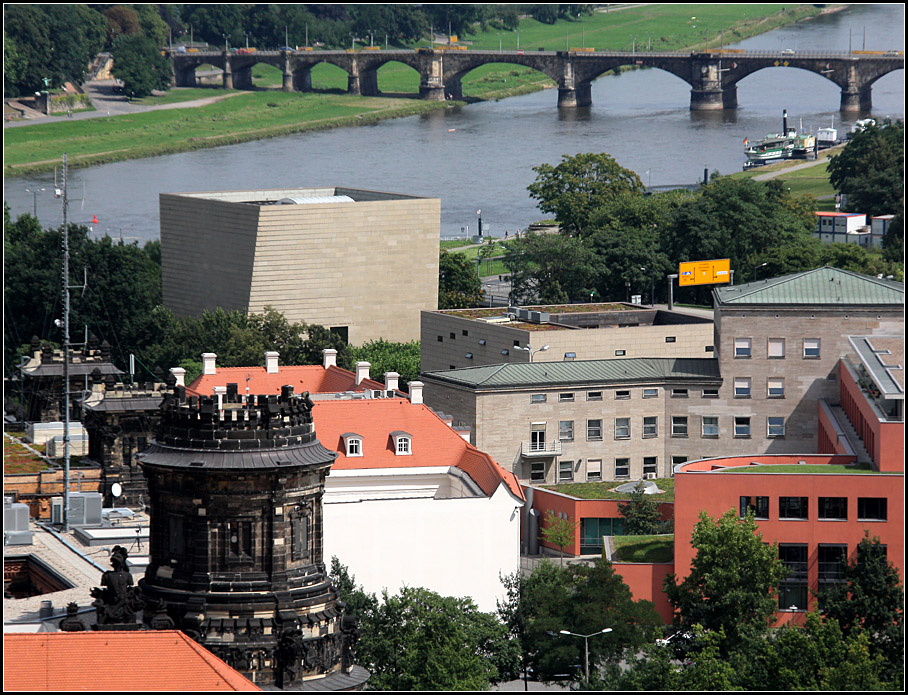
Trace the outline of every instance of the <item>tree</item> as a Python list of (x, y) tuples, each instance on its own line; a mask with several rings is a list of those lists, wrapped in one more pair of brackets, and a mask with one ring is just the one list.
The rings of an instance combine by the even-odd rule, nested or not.
[(664, 590), (675, 612), (673, 626), (683, 637), (676, 642), (682, 652), (691, 648), (691, 643), (682, 635), (692, 632), (695, 624), (713, 632), (724, 631), (721, 654), (726, 655), (740, 644), (747, 635), (764, 634), (777, 606), (776, 595), (778, 584), (785, 574), (776, 546), (764, 544), (751, 512), (741, 520), (735, 510), (730, 510), (715, 522), (703, 512), (692, 534), (692, 545), (697, 551), (688, 574), (680, 583), (674, 573), (666, 577)]
[(589, 635), (611, 627), (611, 632), (589, 637), (589, 660), (591, 676), (607, 663), (617, 664), (623, 656), (633, 654), (653, 639), (661, 620), (650, 601), (633, 601), (630, 590), (608, 561), (598, 560), (592, 565), (569, 565), (561, 568), (548, 561), (541, 562), (529, 577), (517, 574), (504, 579), (508, 598), (499, 604), (499, 613), (514, 637), (520, 642), (524, 666), (532, 669), (538, 679), (548, 682), (560, 674), (573, 673), (577, 682), (583, 678), (583, 668), (577, 669), (575, 665), (584, 663), (584, 640), (561, 634), (561, 629), (581, 635)]
[(646, 535), (659, 533), (662, 526), (662, 519), (658, 503), (647, 495), (643, 483), (639, 481), (627, 502), (618, 502), (619, 511), (626, 521), (625, 530), (628, 535)]
[(563, 566), (564, 548), (573, 543), (576, 524), (568, 519), (557, 516), (553, 510), (549, 510), (546, 515), (545, 520), (545, 525), (540, 529), (540, 533), (544, 540), (558, 547), (560, 551), (560, 562)]
[(162, 55), (160, 49), (153, 40), (139, 34), (125, 34), (118, 37), (114, 43), (113, 50), (114, 64), (112, 70), (113, 75), (123, 83), (124, 91), (133, 98), (147, 96), (155, 90), (165, 90), (169, 88), (172, 74), (169, 58)]
[(472, 263), (461, 254), (457, 253), (451, 253), (441, 250), (439, 260), (439, 276), (438, 309), (455, 309), (473, 307), (481, 303), (482, 295), (481, 282)]
[(904, 650), (904, 591), (897, 568), (888, 561), (885, 548), (876, 537), (872, 539), (867, 535), (858, 546), (855, 556), (846, 566), (844, 574), (844, 583), (820, 591), (818, 595), (821, 611), (826, 618), (837, 620), (845, 637), (861, 631), (868, 635), (871, 654), (879, 654), (885, 661), (884, 680), (903, 684)]
[(856, 133), (839, 154), (831, 157), (827, 167), (830, 182), (837, 191), (847, 195), (847, 210), (873, 215), (894, 214), (902, 210), (904, 205), (904, 121), (876, 126), (871, 126)]
[(511, 273), (511, 301), (517, 303), (555, 304), (588, 298), (589, 290), (595, 279), (595, 256), (586, 243), (579, 238), (550, 234), (537, 234), (528, 231), (524, 236), (509, 242), (503, 263)]
[(534, 168), (538, 178), (528, 187), (530, 197), (539, 201), (538, 206), (543, 212), (554, 213), (563, 234), (578, 235), (585, 232), (593, 212), (621, 193), (643, 193), (644, 187), (636, 173), (621, 167), (610, 155), (589, 153), (562, 157), (562, 162), (555, 166), (544, 164)]
[(386, 372), (397, 372), (401, 378), (401, 385), (418, 379), (420, 371), (420, 342), (415, 340), (405, 343), (398, 343), (380, 339), (366, 342), (361, 346), (351, 348), (353, 361), (369, 361), (371, 373), (381, 380)]

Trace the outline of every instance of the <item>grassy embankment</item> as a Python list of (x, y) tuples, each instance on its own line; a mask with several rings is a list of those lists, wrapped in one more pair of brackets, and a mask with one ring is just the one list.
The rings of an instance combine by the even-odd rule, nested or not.
[[(302, 94), (271, 91), (278, 85), (277, 71), (261, 65), (255, 75), (259, 91), (238, 94), (218, 103), (189, 110), (158, 111), (107, 118), (42, 124), (5, 131), (5, 175), (12, 176), (48, 171), (58, 163), (61, 152), (68, 152), (70, 166), (78, 167), (223, 145), (318, 129), (364, 124), (450, 106), (444, 103), (413, 100), (418, 91), (419, 76), (413, 69), (398, 63), (390, 63), (379, 70), (379, 89), (402, 98), (371, 98), (346, 95), (347, 75), (342, 69), (322, 63), (313, 70), (313, 87), (320, 92)], [(811, 5), (646, 5), (618, 11), (598, 12), (580, 21), (562, 21), (547, 26), (528, 18), (521, 21), (519, 32), (489, 30), (469, 39), (473, 50), (517, 49), (531, 50), (586, 46), (602, 50), (629, 50), (633, 44), (662, 51), (703, 48), (708, 30), (711, 43), (721, 34), (727, 44), (820, 12)], [(498, 99), (554, 85), (551, 80), (538, 72), (515, 65), (486, 65), (472, 71), (462, 79), (465, 100)], [(143, 102), (150, 105), (232, 94), (233, 90), (209, 89), (179, 89)]]
[(793, 196), (809, 195), (816, 200), (816, 210), (821, 211), (835, 211), (835, 190), (829, 181), (829, 177), (826, 168), (829, 158), (840, 153), (844, 145), (840, 145), (820, 152), (816, 161), (812, 162), (812, 166), (804, 167), (805, 162), (801, 160), (788, 160), (764, 166), (745, 172), (734, 173), (732, 177), (753, 179), (771, 174), (787, 188)]

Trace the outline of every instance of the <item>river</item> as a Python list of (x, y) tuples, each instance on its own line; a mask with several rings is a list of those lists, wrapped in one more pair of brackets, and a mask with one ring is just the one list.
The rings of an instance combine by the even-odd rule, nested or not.
[[(554, 90), (357, 127), (297, 135), (71, 171), (69, 220), (87, 225), (97, 216), (94, 233), (141, 242), (159, 237), (158, 193), (175, 192), (339, 186), (441, 198), (441, 236), (475, 233), (479, 209), (487, 232), (500, 237), (543, 217), (525, 189), (535, 178), (533, 167), (543, 163), (557, 164), (564, 155), (605, 151), (651, 186), (690, 184), (701, 178), (705, 169), (727, 174), (742, 170), (744, 137), (755, 139), (782, 129), (781, 112), (787, 108), (790, 124), (814, 131), (833, 122), (842, 135), (859, 115), (841, 119), (838, 87), (814, 73), (775, 67), (755, 73), (738, 83), (738, 110), (722, 112), (690, 112), (688, 84), (661, 70), (641, 70), (600, 78), (593, 83), (591, 108), (557, 110)], [(904, 50), (904, 5), (861, 5), (782, 28), (728, 47), (754, 50), (791, 48), (799, 51)], [(14, 216), (36, 209), (43, 226), (57, 226), (62, 220), (61, 204), (52, 197), (53, 174), (4, 180), (4, 196)], [(904, 72), (894, 72), (873, 84), (873, 117), (904, 118)]]

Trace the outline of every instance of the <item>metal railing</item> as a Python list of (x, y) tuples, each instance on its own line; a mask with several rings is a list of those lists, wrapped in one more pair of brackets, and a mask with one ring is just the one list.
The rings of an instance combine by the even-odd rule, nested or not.
[(562, 452), (562, 447), (560, 439), (549, 443), (540, 443), (529, 441), (523, 441), (521, 444), (521, 455), (525, 457), (543, 457), (560, 456)]

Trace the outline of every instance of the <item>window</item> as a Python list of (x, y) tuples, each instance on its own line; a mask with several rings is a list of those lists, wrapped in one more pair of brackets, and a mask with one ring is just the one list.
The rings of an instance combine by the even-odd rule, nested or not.
[(536, 482), (545, 481), (545, 462), (532, 462), (531, 467), (530, 478), (532, 482)]
[(655, 416), (645, 416), (643, 419), (643, 438), (652, 438), (658, 436), (658, 418)]
[(808, 519), (808, 497), (779, 497), (779, 519), (800, 519), (804, 520)]
[(620, 390), (615, 392), (615, 399), (619, 399), (623, 400), (626, 399), (630, 399), (630, 390)]
[(643, 470), (644, 476), (650, 475), (654, 476), (657, 474), (658, 458), (653, 456), (643, 457)]
[(520, 341), (518, 340), (514, 340), (513, 342), (513, 346), (515, 347), (519, 347), (520, 345)]
[(546, 423), (533, 423), (531, 426), (531, 441), (530, 443), (532, 451), (544, 451), (546, 447)]
[(602, 440), (602, 419), (587, 420), (587, 439), (593, 441), (598, 440)]
[(464, 330), (466, 329), (462, 330), (462, 334), (463, 336), (467, 336), (469, 335), (468, 330)]
[(630, 437), (630, 417), (622, 417), (620, 418), (616, 418), (615, 423), (615, 439), (625, 439)]
[(587, 460), (587, 481), (600, 481), (602, 477), (601, 473), (602, 469), (602, 461), (597, 459), (598, 460)]
[(559, 402), (574, 402), (574, 393), (559, 393)]
[(734, 338), (734, 357), (737, 359), (749, 359), (752, 355), (752, 342), (751, 338)]
[(304, 513), (295, 512), (291, 514), (290, 522), (291, 530), (291, 560), (295, 561), (304, 559), (309, 557), (309, 517)]
[(348, 435), (343, 435), (346, 448), (346, 456), (351, 457), (363, 456), (363, 441), (361, 436), (350, 434)]
[(437, 342), (443, 342), (443, 336), (439, 335), (437, 337)]
[(718, 416), (702, 416), (701, 421), (701, 436), (704, 438), (717, 438), (719, 435), (719, 429)]
[(673, 398), (688, 398), (688, 389), (684, 388), (673, 388), (671, 394)]
[(611, 536), (624, 535), (624, 518), (581, 518), (580, 527), (580, 553), (585, 555), (602, 553), (602, 540), (604, 536)]
[(710, 345), (706, 346), (705, 347), (705, 352), (710, 353), (714, 352), (714, 346)]
[(451, 332), (449, 335), (450, 339), (456, 339), (455, 333)]
[(704, 388), (702, 392), (702, 398), (719, 398), (719, 388)]
[(806, 544), (779, 544), (779, 558), (789, 573), (779, 586), (779, 610), (806, 610), (808, 597), (807, 586), (807, 563), (808, 556)]
[[(819, 544), (817, 554), (818, 580), (818, 586), (821, 598), (823, 590), (844, 582), (847, 559), (847, 544)], [(823, 609), (822, 603), (818, 608)]]
[(665, 342), (668, 343), (675, 343), (676, 341), (676, 337), (672, 336), (666, 336), (665, 338)]
[(559, 421), (559, 439), (562, 441), (573, 441), (574, 437), (574, 421)]
[[(671, 456), (672, 468), (674, 469), (675, 466), (686, 463), (688, 460), (688, 456), (678, 456), (675, 455)], [(675, 473), (672, 471), (672, 475)]]
[(734, 419), (734, 436), (741, 438), (748, 438), (751, 436), (750, 423), (750, 417), (740, 417), (736, 416)]
[(745, 517), (748, 511), (753, 512), (755, 518), (765, 520), (769, 518), (769, 496), (741, 496), (739, 499), (739, 514), (741, 518)]
[(784, 378), (772, 377), (767, 380), (767, 398), (785, 398), (785, 391)]
[(573, 481), (573, 461), (559, 461), (559, 482), (569, 482)]
[(883, 521), (887, 520), (887, 498), (865, 498), (859, 497), (857, 503), (859, 520), (868, 520)]
[(658, 389), (654, 388), (643, 388), (643, 398), (654, 398), (658, 397)]
[(806, 359), (818, 359), (820, 356), (820, 340), (815, 338), (805, 338), (803, 341), (803, 357)]
[(615, 463), (615, 478), (628, 478), (630, 475), (630, 458), (616, 458)]
[(685, 416), (672, 416), (672, 428), (671, 432), (673, 437), (688, 437), (688, 418)]
[(252, 535), (252, 522), (244, 520), (233, 520), (224, 524), (226, 532), (226, 546), (228, 554), (228, 559), (233, 560), (251, 561), (253, 544)]
[(818, 518), (830, 520), (847, 520), (847, 497), (819, 497), (818, 502)]
[(601, 390), (596, 392), (587, 392), (587, 401), (600, 401), (603, 399)]
[(626, 350), (620, 349), (616, 349), (615, 352), (615, 356), (625, 356), (626, 354)]
[(397, 438), (396, 447), (396, 455), (407, 455), (411, 454), (411, 439), (408, 437), (404, 437), (402, 436)]
[(734, 380), (734, 398), (751, 398), (751, 379), (748, 377), (736, 377)]
[(785, 436), (785, 417), (771, 416), (767, 418), (767, 437), (775, 438)]
[(531, 403), (542, 403), (546, 402), (547, 398), (546, 394), (531, 394)]
[(769, 338), (767, 345), (767, 355), (769, 359), (785, 359), (785, 338)]

